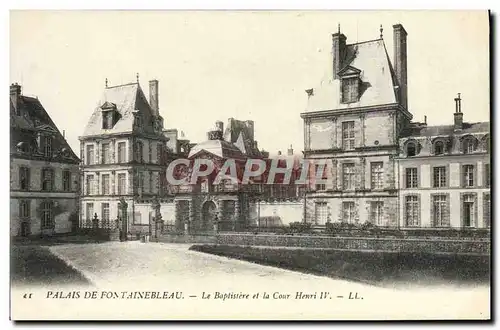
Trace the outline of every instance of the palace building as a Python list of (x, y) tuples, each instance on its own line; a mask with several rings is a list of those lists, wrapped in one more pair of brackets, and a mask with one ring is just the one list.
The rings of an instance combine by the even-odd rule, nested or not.
[(69, 232), (78, 227), (78, 199), (79, 181), (78, 168), (79, 160), (66, 141), (63, 134), (58, 129), (41, 103), (38, 98), (22, 95), (22, 86), (13, 83), (10, 87), (10, 212), (10, 236), (50, 235)]
[[(80, 142), (82, 194), (81, 198), (80, 219), (81, 227), (92, 226), (92, 218), (97, 215), (100, 227), (113, 227), (117, 218), (124, 220), (122, 224), (124, 231), (128, 232), (134, 223), (143, 224), (135, 208), (135, 204), (141, 199), (152, 199), (165, 194), (164, 187), (166, 165), (171, 153), (167, 147), (168, 134), (176, 136), (176, 132), (164, 132), (163, 119), (159, 112), (158, 87), (159, 83), (156, 79), (149, 82), (149, 103), (137, 79), (137, 82), (118, 86), (108, 86), (107, 81), (105, 89), (84, 130), (83, 135), (79, 137)], [(123, 215), (119, 204), (122, 199), (127, 205), (127, 215)], [(173, 146), (177, 149), (181, 142), (176, 141)]]
[(348, 44), (346, 36), (339, 32), (332, 35), (332, 49), (331, 76), (316, 87), (307, 90), (308, 102), (306, 112), (300, 114), (304, 121), (304, 158), (328, 165), (323, 177), (327, 179), (326, 183), (316, 184), (313, 180), (307, 188), (304, 217), (305, 221), (321, 228), (330, 222), (364, 223), (368, 222), (381, 227), (404, 228), (488, 228), (490, 223), (490, 173), (489, 122), (467, 123), (463, 121), (460, 94), (456, 99), (456, 108), (453, 125), (429, 126), (425, 123), (412, 122), (413, 117), (408, 108), (407, 73), (407, 33), (401, 24), (393, 25), (393, 57), (391, 62), (386, 49), (381, 29), (380, 39)]
[(489, 228), (491, 203), (490, 192), (491, 177), (490, 172), (490, 128), (489, 122), (470, 123), (464, 122), (460, 93), (455, 100), (455, 109), (453, 125), (429, 126), (425, 123), (416, 123), (409, 127), (404, 138), (400, 138), (400, 154), (397, 158), (399, 175), (399, 228)]
[(381, 32), (380, 38), (374, 40), (349, 44), (345, 35), (339, 32), (332, 35), (332, 48), (331, 77), (316, 87), (307, 90), (308, 102), (306, 112), (300, 115), (304, 120), (305, 158), (318, 162), (326, 162), (331, 170), (327, 174), (329, 179), (327, 184), (311, 185), (306, 196), (305, 220), (317, 226), (323, 226), (328, 222), (338, 222), (363, 223), (369, 221), (381, 226), (396, 226), (398, 222), (397, 216), (398, 194), (396, 182), (396, 164), (394, 159), (399, 153), (399, 139), (404, 128), (409, 125), (412, 116), (407, 107), (407, 65), (406, 50), (407, 34), (403, 26), (398, 24), (394, 26), (394, 57), (391, 63)]

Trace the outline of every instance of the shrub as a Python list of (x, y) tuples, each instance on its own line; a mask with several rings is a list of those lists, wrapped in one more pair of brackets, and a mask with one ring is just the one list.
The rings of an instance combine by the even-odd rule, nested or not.
[(311, 223), (298, 222), (294, 222), (289, 224), (289, 228), (291, 232), (296, 233), (307, 233), (311, 231)]

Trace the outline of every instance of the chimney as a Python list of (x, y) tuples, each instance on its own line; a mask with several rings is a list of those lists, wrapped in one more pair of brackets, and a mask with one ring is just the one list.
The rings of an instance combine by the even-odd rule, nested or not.
[(215, 124), (216, 130), (223, 132), (224, 130), (224, 125), (222, 121), (216, 121)]
[(332, 34), (332, 41), (333, 75), (333, 79), (335, 80), (339, 78), (337, 74), (343, 67), (342, 66), (343, 59), (345, 58), (346, 44), (346, 36), (340, 33), (340, 26), (339, 24), (338, 33)]
[(247, 137), (252, 141), (254, 140), (254, 121), (250, 120), (246, 120), (248, 121), (245, 121), (245, 125), (246, 125), (248, 129), (248, 133), (251, 135)]
[(19, 99), (21, 94), (21, 86), (16, 83), (15, 84), (11, 84), (10, 89), (10, 97), (16, 112), (16, 114), (20, 115), (19, 114), (19, 110), (18, 107), (19, 103)]
[(424, 124), (427, 125), (427, 117), (428, 116), (424, 115)]
[(461, 130), (463, 127), (463, 114), (461, 111), (461, 99), (460, 94), (459, 92), (457, 98), (455, 98), (456, 110), (454, 114), (454, 130)]
[(293, 149), (291, 144), (290, 147), (287, 151), (287, 155), (289, 156), (293, 156)]
[(150, 100), (149, 101), (151, 108), (153, 111), (154, 116), (159, 116), (159, 109), (158, 88), (158, 84), (159, 84), (158, 80), (153, 80), (149, 81), (149, 96)]
[(393, 26), (394, 52), (394, 70), (396, 75), (398, 86), (399, 101), (400, 105), (407, 109), (407, 97), (408, 99), (407, 90), (407, 33), (404, 28), (401, 24), (397, 24)]
[(258, 150), (258, 142), (257, 141), (253, 141), (253, 145), (255, 150)]

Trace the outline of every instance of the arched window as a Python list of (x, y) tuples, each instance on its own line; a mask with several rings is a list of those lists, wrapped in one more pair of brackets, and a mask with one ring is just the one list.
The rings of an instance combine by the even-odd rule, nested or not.
[(472, 137), (468, 137), (463, 140), (463, 143), (462, 148), (464, 154), (466, 154), (473, 153), (476, 149), (477, 145), (477, 141)]
[(436, 155), (440, 155), (444, 154), (445, 150), (445, 145), (443, 141), (436, 141), (434, 144), (434, 154)]
[(417, 146), (415, 142), (411, 141), (412, 142), (408, 142), (406, 146), (406, 152), (408, 157), (416, 156), (417, 154)]

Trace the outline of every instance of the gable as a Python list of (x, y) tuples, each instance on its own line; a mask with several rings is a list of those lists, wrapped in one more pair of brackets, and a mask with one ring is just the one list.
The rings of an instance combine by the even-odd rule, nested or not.
[(353, 76), (358, 76), (361, 72), (362, 71), (350, 65), (348, 65), (338, 72), (338, 74), (340, 77)]

